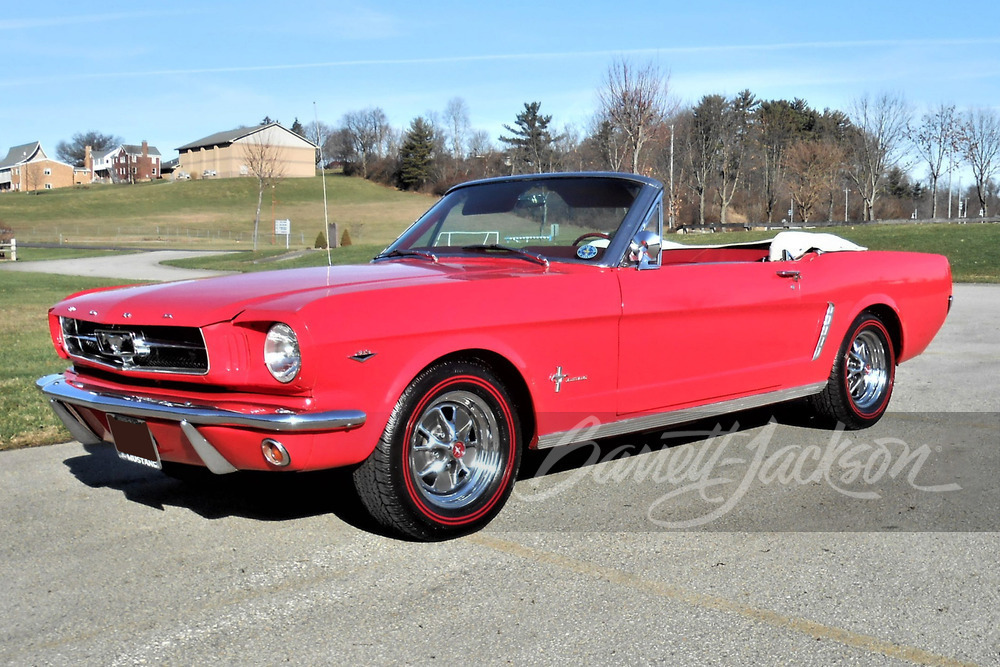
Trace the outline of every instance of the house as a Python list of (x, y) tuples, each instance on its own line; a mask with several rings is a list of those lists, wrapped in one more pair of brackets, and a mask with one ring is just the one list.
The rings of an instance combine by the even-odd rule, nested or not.
[(288, 178), (316, 176), (316, 157), (317, 145), (276, 123), (251, 127), (244, 127), (217, 133), (178, 148), (179, 165), (175, 174), (183, 173), (195, 178), (210, 177), (228, 178), (253, 175), (254, 154), (273, 149), (273, 156), (278, 162), (281, 176)]
[(48, 157), (38, 141), (10, 148), (6, 156), (0, 162), (0, 192), (21, 191), (25, 192), (66, 187), (89, 182), (90, 174), (88, 170), (79, 168)]
[(151, 147), (144, 140), (141, 145), (131, 145), (123, 144), (106, 150), (94, 151), (89, 145), (85, 149), (85, 166), (91, 170), (92, 180), (118, 183), (154, 180), (161, 177), (161, 154), (155, 147)]

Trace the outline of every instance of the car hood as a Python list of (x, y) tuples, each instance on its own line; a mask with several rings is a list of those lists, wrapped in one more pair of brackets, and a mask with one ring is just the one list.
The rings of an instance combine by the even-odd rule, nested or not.
[(138, 286), (83, 293), (68, 298), (53, 307), (53, 314), (110, 324), (148, 324), (201, 327), (233, 319), (249, 308), (296, 310), (316, 299), (340, 293), (473, 278), (485, 278), (491, 274), (509, 276), (513, 273), (537, 273), (545, 269), (523, 262), (509, 261), (468, 265), (418, 263), (411, 261), (390, 261), (370, 264), (270, 271), (213, 278)]

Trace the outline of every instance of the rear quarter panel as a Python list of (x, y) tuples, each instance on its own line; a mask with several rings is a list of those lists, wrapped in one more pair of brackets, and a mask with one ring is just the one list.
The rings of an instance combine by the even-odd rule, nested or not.
[(807, 256), (802, 290), (813, 298), (824, 298), (835, 305), (835, 314), (824, 350), (819, 360), (828, 373), (849, 326), (860, 313), (868, 309), (889, 308), (898, 321), (900, 341), (896, 353), (898, 362), (903, 362), (921, 353), (940, 329), (947, 315), (952, 289), (950, 266), (946, 257), (934, 254), (887, 251), (866, 251), (862, 252), (838, 252)]

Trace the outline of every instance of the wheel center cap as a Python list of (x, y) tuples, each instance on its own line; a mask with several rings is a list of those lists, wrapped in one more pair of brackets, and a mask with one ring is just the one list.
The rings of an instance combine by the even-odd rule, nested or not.
[(460, 441), (458, 441), (453, 444), (452, 449), (452, 454), (453, 458), (457, 459), (461, 459), (465, 455), (466, 451), (466, 444)]

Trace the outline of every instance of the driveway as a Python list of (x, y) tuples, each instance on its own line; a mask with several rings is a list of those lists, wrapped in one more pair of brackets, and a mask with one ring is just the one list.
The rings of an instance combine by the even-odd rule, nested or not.
[(0, 263), (0, 270), (36, 272), (79, 276), (112, 278), (128, 280), (172, 281), (194, 279), (223, 275), (223, 272), (179, 268), (163, 265), (164, 261), (209, 255), (228, 254), (220, 251), (189, 251), (159, 250), (129, 254), (98, 257), (56, 260), (9, 262)]

